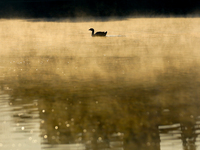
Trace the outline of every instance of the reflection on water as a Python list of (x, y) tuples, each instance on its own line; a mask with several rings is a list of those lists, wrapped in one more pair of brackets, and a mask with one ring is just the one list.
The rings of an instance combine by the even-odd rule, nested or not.
[(41, 146), (40, 147), (41, 140), (39, 137), (40, 132), (39, 131), (39, 123), (40, 121), (39, 116), (38, 109), (36, 105), (36, 102), (28, 102), (21, 103), (21, 99), (16, 99), (13, 104), (10, 100), (11, 98), (9, 95), (1, 93), (0, 100), (0, 111), (1, 109), (0, 119), (1, 123), (0, 128), (0, 140), (1, 138), (0, 145), (1, 149), (8, 149), (12, 150), (29, 149), (33, 150), (37, 149), (39, 150)]
[[(0, 68), (0, 122), (0, 147), (6, 149), (24, 149), (88, 150), (101, 150), (105, 149), (120, 150), (140, 149), (159, 150), (179, 149), (183, 150), (199, 150), (200, 117), (199, 106), (199, 63), (198, 55), (199, 41), (198, 34), (200, 30), (198, 26), (199, 19), (131, 19), (133, 20), (108, 22), (108, 38), (92, 38), (86, 29), (92, 26), (100, 27), (106, 23), (99, 22), (77, 23), (35, 22), (15, 21), (15, 26), (9, 21), (1, 21), (2, 30), (0, 39), (6, 43), (0, 46), (6, 51), (1, 51)], [(2, 31), (7, 28), (7, 33)], [(126, 29), (122, 28), (126, 25)]]

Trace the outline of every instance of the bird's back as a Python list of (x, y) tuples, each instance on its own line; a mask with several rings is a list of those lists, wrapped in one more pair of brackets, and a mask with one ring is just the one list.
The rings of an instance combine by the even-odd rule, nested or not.
[(108, 31), (104, 32), (97, 32), (96, 31), (95, 36), (106, 36), (107, 32)]

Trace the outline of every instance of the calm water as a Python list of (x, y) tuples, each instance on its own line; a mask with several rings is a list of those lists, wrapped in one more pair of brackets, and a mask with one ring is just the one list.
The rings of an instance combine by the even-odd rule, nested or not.
[[(134, 149), (141, 150), (200, 150), (200, 75), (200, 26), (200, 18), (157, 18), (143, 19), (128, 19), (103, 22), (78, 22), (70, 22), (66, 20), (59, 22), (27, 20), (0, 20), (0, 139), (0, 149), (9, 150), (103, 150), (130, 150)], [(88, 29), (92, 27), (97, 30), (108, 31), (107, 37), (97, 38), (92, 38)]]

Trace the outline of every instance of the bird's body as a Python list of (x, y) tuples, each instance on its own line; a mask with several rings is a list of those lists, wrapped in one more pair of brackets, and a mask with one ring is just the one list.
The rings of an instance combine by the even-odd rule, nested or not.
[(94, 33), (94, 29), (92, 28), (88, 29), (91, 31), (92, 31), (92, 37), (99, 36), (106, 36), (107, 32), (108, 31), (104, 32), (98, 32)]

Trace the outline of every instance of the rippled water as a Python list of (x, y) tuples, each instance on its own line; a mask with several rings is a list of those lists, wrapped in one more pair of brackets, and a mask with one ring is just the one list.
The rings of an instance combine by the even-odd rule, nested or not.
[[(199, 69), (200, 63), (199, 59), (200, 35), (199, 18), (141, 18), (139, 19), (126, 19), (103, 22), (64, 21), (60, 22), (31, 20), (0, 20), (0, 100), (0, 148), (6, 150), (37, 150), (46, 150), (50, 149), (61, 150), (129, 150), (134, 149), (147, 150), (200, 150), (200, 112), (199, 91), (200, 86)], [(88, 29), (92, 27), (97, 30), (108, 31), (107, 37), (99, 38), (92, 38)]]

